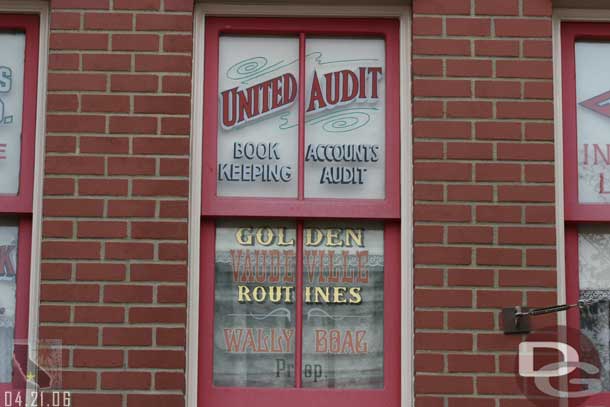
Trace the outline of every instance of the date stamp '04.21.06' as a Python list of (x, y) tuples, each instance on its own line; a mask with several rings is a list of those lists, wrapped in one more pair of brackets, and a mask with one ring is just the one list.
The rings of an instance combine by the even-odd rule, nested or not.
[(3, 407), (71, 407), (71, 394), (69, 391), (53, 390), (46, 391), (30, 390), (25, 391), (8, 391), (4, 392), (3, 399)]

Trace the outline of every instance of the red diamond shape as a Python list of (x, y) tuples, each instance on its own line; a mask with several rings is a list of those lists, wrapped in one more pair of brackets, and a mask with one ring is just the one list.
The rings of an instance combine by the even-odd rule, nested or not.
[(606, 91), (606, 92), (584, 101), (579, 104), (584, 107), (610, 118), (610, 91)]

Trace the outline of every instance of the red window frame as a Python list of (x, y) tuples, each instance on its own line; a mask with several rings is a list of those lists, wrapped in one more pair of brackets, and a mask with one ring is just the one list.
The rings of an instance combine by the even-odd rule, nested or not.
[[(17, 195), (0, 195), (0, 216), (18, 219), (17, 279), (14, 340), (27, 341), (28, 337), (31, 240), (35, 149), (36, 133), (36, 116), (39, 56), (39, 15), (29, 15), (0, 14), (0, 30), (9, 31), (20, 31), (25, 33), (25, 55), (21, 147), (19, 190)], [(0, 393), (25, 391), (25, 378), (17, 376), (22, 373), (13, 368), (13, 379), (11, 383), (0, 383)]]
[[(578, 200), (578, 153), (577, 130), (577, 107), (576, 92), (575, 43), (580, 40), (597, 41), (610, 41), (610, 23), (601, 23), (565, 22), (561, 24), (562, 80), (563, 138), (565, 243), (566, 251), (566, 301), (570, 304), (577, 303), (580, 297), (578, 239), (578, 226), (585, 224), (599, 224), (603, 222), (610, 222), (610, 204), (581, 204)], [(603, 405), (610, 405), (610, 392), (603, 392), (587, 399), (587, 404), (592, 403)], [(567, 326), (580, 331), (580, 315), (578, 311), (574, 311), (567, 314)]]
[[(390, 19), (236, 18), (211, 17), (205, 20), (205, 40), (203, 154), (200, 284), (199, 398), (204, 406), (279, 406), (289, 402), (292, 407), (327, 406), (369, 406), (373, 405), (398, 406), (400, 401), (400, 226), (399, 69), (399, 21)], [(213, 383), (214, 292), (215, 282), (214, 270), (216, 220), (223, 217), (291, 219), (295, 221), (297, 232), (297, 259), (302, 258), (302, 233), (304, 220), (345, 219), (382, 221), (384, 230), (384, 387), (380, 389), (335, 389), (301, 388), (301, 376), (297, 374), (295, 388), (216, 387)], [(299, 38), (299, 84), (305, 83), (305, 36), (324, 35), (336, 37), (372, 36), (385, 38), (386, 47), (386, 71), (385, 75), (386, 109), (386, 194), (385, 199), (354, 199), (304, 198), (304, 158), (305, 136), (304, 116), (305, 94), (299, 85), (299, 124), (298, 128), (299, 156), (298, 198), (260, 198), (218, 197), (217, 192), (218, 67), (219, 37), (223, 34), (266, 35), (291, 35)], [(295, 372), (301, 372), (303, 263), (297, 261), (296, 303)]]

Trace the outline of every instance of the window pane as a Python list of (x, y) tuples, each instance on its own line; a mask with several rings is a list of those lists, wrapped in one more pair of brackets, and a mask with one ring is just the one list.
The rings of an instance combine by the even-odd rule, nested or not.
[(332, 222), (305, 223), (303, 243), (304, 247), (303, 272), (304, 295), (303, 320), (303, 367), (302, 378), (304, 387), (343, 388), (382, 388), (384, 383), (383, 366), (384, 294), (384, 243), (383, 228), (381, 224), (358, 222)]
[(385, 44), (383, 39), (359, 38), (308, 38), (306, 44), (307, 62), (305, 158), (305, 197), (335, 198), (384, 199), (385, 194)]
[(221, 386), (261, 387), (294, 387), (295, 312), (296, 254), (296, 233), (294, 224), (286, 222), (218, 221), (216, 232), (214, 352), (214, 385)]
[[(579, 283), (581, 299), (593, 299), (610, 298), (610, 239), (610, 226), (596, 226), (588, 225), (579, 227), (579, 241), (578, 245), (579, 263)], [(601, 377), (605, 391), (610, 389), (610, 303), (606, 301), (593, 305), (581, 313), (581, 330), (592, 342), (596, 347), (602, 364)]]
[(16, 303), (17, 252), (18, 238), (18, 228), (16, 222), (4, 220), (0, 220), (0, 383), (10, 383), (12, 380), (12, 361), (14, 338), (15, 315)]
[(19, 182), (23, 100), (23, 84), (25, 49), (25, 33), (0, 33), (0, 53), (3, 57), (0, 66), (0, 175), (0, 194), (16, 195), (19, 190)]
[(222, 36), (219, 42), (219, 115), (218, 138), (218, 196), (273, 197), (297, 197), (298, 175), (298, 114), (299, 42), (298, 38)]

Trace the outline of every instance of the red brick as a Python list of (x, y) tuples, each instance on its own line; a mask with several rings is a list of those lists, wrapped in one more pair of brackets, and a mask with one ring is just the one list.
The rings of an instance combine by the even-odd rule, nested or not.
[(171, 96), (165, 95), (163, 96), (134, 96), (134, 113), (141, 113), (172, 114), (190, 114), (190, 97), (186, 96)]
[(133, 116), (111, 116), (109, 127), (111, 133), (126, 134), (155, 134), (157, 131), (157, 119), (153, 117)]
[[(521, 86), (520, 82), (514, 81), (498, 81), (500, 80), (486, 81), (482, 80), (475, 82), (475, 96), (479, 98), (498, 98), (502, 99), (517, 98), (521, 98)], [(497, 125), (501, 123), (493, 123)]]
[[(517, 352), (519, 345), (523, 340), (522, 336), (518, 335), (505, 335), (502, 333), (495, 333), (491, 334), (481, 334), (477, 335), (477, 350), (482, 351), (510, 351)], [(522, 305), (520, 302), (512, 305)], [(505, 304), (504, 306), (509, 306), (509, 304)]]
[(192, 1), (190, 0), (165, 0), (164, 3), (164, 9), (167, 11), (192, 11), (194, 6)]
[(418, 394), (425, 393), (440, 394), (471, 394), (474, 388), (473, 383), (473, 378), (471, 377), (444, 375), (417, 375), (415, 378), (415, 392)]
[(179, 405), (184, 402), (184, 395), (166, 394), (128, 394), (127, 397), (127, 407), (169, 407)]
[(439, 269), (416, 267), (414, 275), (414, 282), (416, 286), (442, 286), (444, 283), (443, 271)]
[(495, 19), (495, 34), (499, 37), (551, 37), (552, 33), (551, 20), (547, 19)]
[(70, 280), (72, 272), (72, 268), (71, 264), (63, 263), (47, 263), (43, 262), (41, 266), (41, 270), (42, 280)]
[(500, 186), (498, 190), (498, 197), (499, 201), (508, 202), (554, 202), (555, 195), (553, 186)]
[(101, 388), (109, 390), (145, 390), (150, 389), (152, 380), (151, 379), (151, 373), (147, 372), (102, 372), (101, 377)]
[(503, 160), (532, 161), (553, 161), (554, 157), (554, 149), (552, 144), (534, 143), (523, 144), (511, 143), (499, 143), (497, 146), (497, 153), (498, 159)]
[(78, 263), (76, 267), (76, 280), (81, 281), (123, 281), (125, 277), (126, 268), (124, 264), (104, 263)]
[(172, 240), (187, 240), (188, 226), (186, 222), (132, 222), (131, 227), (131, 237), (135, 239), (149, 239)]
[(478, 206), (476, 209), (476, 221), (479, 222), (504, 223), (521, 223), (521, 208), (514, 206), (502, 206), (490, 205), (488, 206)]
[(556, 253), (555, 249), (527, 249), (526, 254), (526, 262), (527, 266), (545, 266), (552, 267), (556, 266)]
[(161, 176), (181, 176), (188, 177), (190, 172), (190, 166), (189, 159), (167, 158), (160, 158), (160, 167), (159, 172)]
[(535, 16), (550, 17), (552, 14), (552, 4), (547, 0), (523, 0), (523, 14), (526, 16)]
[(462, 159), (485, 160), (493, 158), (493, 144), (489, 143), (456, 142), (449, 142), (447, 145), (447, 159)]
[(477, 389), (480, 394), (495, 394), (493, 395), (504, 394), (511, 395), (518, 394), (521, 390), (517, 383), (517, 380), (513, 377), (489, 376), (490, 377), (480, 376), (477, 379)]
[(166, 52), (186, 52), (190, 53), (193, 49), (193, 44), (192, 35), (173, 35), (169, 34), (164, 36), (163, 43), (163, 50)]
[(177, 264), (151, 264), (140, 263), (131, 265), (131, 281), (152, 281), (157, 282), (161, 281), (178, 282), (186, 282), (186, 266)]
[(464, 205), (437, 205), (425, 204), (427, 205), (416, 204), (414, 210), (414, 219), (417, 221), (451, 222), (469, 222), (471, 218), (471, 207)]
[(159, 243), (159, 260), (186, 260), (188, 256), (188, 248), (186, 244), (180, 243)]
[(476, 202), (483, 202), (487, 201), (489, 202), (493, 200), (493, 187), (490, 185), (447, 185), (447, 198), (449, 201)]
[(486, 243), (491, 244), (493, 241), (493, 230), (491, 227), (475, 226), (450, 226), (448, 229), (448, 244), (463, 243), (484, 244)]
[(480, 140), (517, 140), (521, 139), (521, 124), (517, 122), (477, 122), (475, 129), (476, 138)]
[(494, 182), (519, 182), (521, 179), (521, 164), (488, 163), (476, 163), (475, 165), (476, 181), (479, 182), (483, 181)]
[(80, 13), (72, 12), (63, 12), (53, 11), (51, 14), (51, 21), (50, 26), (52, 30), (65, 30), (80, 29)]
[(539, 102), (529, 101), (527, 102), (497, 102), (496, 107), (497, 113), (497, 118), (502, 119), (553, 119), (553, 102)]
[(53, 5), (51, 6), (55, 9), (96, 9), (105, 10), (109, 9), (110, 0), (53, 0)]
[[(100, 259), (100, 244), (97, 242), (71, 241), (44, 241), (42, 244), (42, 258), (47, 259)], [(68, 214), (64, 214), (64, 216), (68, 216)]]
[(413, 115), (419, 118), (423, 117), (438, 118), (442, 118), (444, 113), (443, 102), (441, 101), (415, 100), (413, 103)]
[(108, 175), (154, 175), (156, 166), (154, 158), (130, 157), (108, 157)]
[(470, 55), (470, 41), (466, 40), (450, 39), (427, 39), (417, 38), (413, 40), (413, 55), (445, 55), (468, 56)]
[(519, 78), (523, 79), (527, 78), (546, 79), (551, 79), (553, 75), (553, 66), (551, 61), (541, 61), (521, 60), (517, 61), (507, 60), (496, 60), (496, 77), (503, 78)]
[(129, 322), (133, 324), (144, 323), (171, 323), (180, 324), (185, 322), (186, 314), (186, 309), (183, 307), (137, 307), (132, 307), (129, 311)]
[(104, 175), (104, 161), (103, 157), (67, 156), (48, 156), (45, 161), (45, 170), (47, 174), (78, 174), (83, 175), (87, 174), (92, 175)]
[(548, 40), (525, 40), (523, 43), (523, 56), (530, 58), (552, 58), (552, 41)]
[(125, 260), (142, 259), (152, 259), (153, 255), (153, 246), (151, 243), (115, 242), (107, 242), (105, 248), (106, 248), (105, 257), (107, 259)]
[(498, 16), (502, 15), (507, 16), (515, 16), (519, 14), (519, 0), (476, 0), (475, 7), (475, 13), (479, 15), (487, 15)]
[(519, 50), (520, 46), (518, 41), (506, 40), (475, 40), (475, 56), (489, 56), (508, 57), (512, 56), (514, 57), (519, 56)]
[(557, 276), (555, 271), (551, 270), (536, 270), (532, 269), (522, 270), (519, 269), (515, 270), (501, 270), (499, 273), (499, 286), (516, 287), (542, 287), (547, 288), (556, 286)]
[(95, 390), (97, 383), (97, 375), (95, 372), (77, 371), (70, 371), (62, 370), (61, 376), (62, 384), (65, 388), (74, 389), (80, 389)]
[(170, 93), (190, 93), (191, 89), (191, 76), (180, 76), (164, 75), (162, 81), (162, 86), (163, 92)]
[(125, 154), (129, 153), (129, 139), (125, 137), (115, 137), (109, 136), (89, 137), (81, 136), (79, 145), (81, 153), (113, 154)]
[(98, 328), (96, 327), (59, 326), (39, 326), (39, 335), (41, 339), (51, 339), (57, 341), (57, 340), (61, 341), (62, 346), (71, 345), (96, 346), (98, 342)]
[(73, 237), (73, 225), (72, 221), (61, 221), (43, 220), (42, 231), (44, 237), (59, 238), (69, 238)]
[(493, 398), (484, 398), (462, 397), (453, 398), (449, 398), (447, 407), (495, 407), (495, 402)]
[(498, 243), (507, 245), (511, 244), (526, 245), (555, 245), (555, 227), (500, 227), (498, 230)]
[(144, 328), (123, 327), (119, 328), (103, 328), (103, 345), (108, 346), (148, 346), (152, 345), (152, 328)]
[(66, 152), (71, 153), (76, 151), (76, 138), (72, 136), (46, 136), (46, 142), (45, 147), (47, 152)]
[(429, 79), (415, 79), (413, 83), (413, 92), (415, 97), (471, 97), (471, 88), (470, 81), (463, 80)]
[(129, 96), (111, 95), (82, 95), (81, 99), (82, 103), (82, 111), (87, 112), (121, 113), (128, 113), (130, 109), (130, 100)]
[(50, 132), (77, 133), (105, 133), (105, 116), (89, 115), (57, 115), (47, 114), (47, 131)]
[(79, 69), (79, 62), (80, 58), (78, 54), (73, 54), (63, 53), (59, 54), (55, 53), (51, 53), (48, 57), (48, 69), (52, 71), (55, 70), (75, 70)]
[(109, 39), (108, 34), (78, 33), (59, 33), (55, 32), (50, 34), (50, 49), (55, 50), (108, 50)]
[(73, 94), (49, 94), (47, 97), (47, 107), (48, 111), (65, 111), (76, 112), (78, 108), (79, 104), (77, 95)]
[(131, 68), (131, 56), (126, 54), (83, 54), (83, 69), (87, 71), (129, 71)]
[(155, 208), (156, 204), (155, 201), (149, 200), (108, 200), (108, 217), (126, 217), (130, 218), (135, 217), (153, 217), (155, 214)]
[(461, 101), (457, 102), (449, 101), (447, 104), (447, 118), (491, 118), (493, 113), (493, 106), (491, 102), (472, 101)]
[(414, 166), (414, 180), (432, 180), (455, 181), (467, 181), (471, 179), (471, 169), (472, 167), (470, 163), (452, 163), (430, 162), (417, 162)]
[(91, 393), (81, 393), (71, 392), (71, 401), (72, 405), (79, 406), (89, 406), (94, 405), (97, 407), (123, 407), (122, 394), (105, 394), (97, 392)]
[(414, 311), (414, 324), (417, 329), (443, 329), (444, 323), (444, 313), (440, 311)]
[(412, 62), (412, 70), (414, 75), (431, 76), (443, 76), (443, 61), (439, 59), (428, 59), (430, 58), (422, 59), (414, 58)]
[(419, 243), (443, 243), (443, 226), (423, 225), (415, 225), (413, 235), (414, 242)]
[(178, 138), (174, 137), (170, 138), (148, 137), (139, 137), (133, 139), (133, 154), (174, 155), (188, 155), (190, 148), (190, 140), (187, 138)]
[(112, 34), (112, 51), (158, 51), (160, 42), (159, 40), (159, 36), (155, 34)]
[(186, 330), (183, 328), (157, 328), (157, 332), (156, 343), (162, 346), (185, 346), (186, 342)]
[(535, 141), (533, 140), (544, 141), (552, 141), (554, 138), (554, 130), (553, 123), (525, 123), (525, 139), (529, 141)]
[(141, 31), (185, 31), (189, 32), (192, 31), (193, 20), (191, 15), (174, 15), (164, 13), (166, 14), (136, 14), (136, 30)]
[[(491, 312), (453, 311), (447, 313), (447, 325), (448, 329), (467, 330), (494, 330), (494, 314)], [(488, 368), (493, 370), (493, 363)], [(487, 371), (483, 369), (479, 371)], [(490, 356), (493, 360), (493, 356)]]
[(40, 322), (44, 323), (53, 322), (70, 322), (70, 306), (40, 305), (39, 310), (39, 316)]
[(448, 277), (447, 281), (450, 286), (492, 286), (494, 283), (494, 274), (493, 270), (481, 269), (450, 269), (448, 272)]
[(432, 184), (426, 184), (418, 183), (413, 186), (413, 193), (415, 201), (442, 201), (444, 198), (444, 189), (442, 185)]
[(549, 99), (549, 100), (553, 98), (553, 86), (552, 82), (525, 82), (524, 87), (524, 94), (525, 98), (532, 99)]
[(447, 76), (452, 77), (492, 77), (492, 62), (488, 60), (475, 60), (453, 59), (449, 59), (447, 62)]
[(73, 352), (73, 363), (75, 367), (84, 367), (107, 368), (117, 368), (123, 366), (123, 350), (93, 349), (75, 349)]
[(176, 55), (168, 56), (162, 54), (154, 55), (142, 54), (144, 55), (136, 55), (135, 64), (135, 70), (141, 72), (191, 72), (191, 68), (192, 58), (189, 56)]
[(58, 216), (63, 217), (70, 216), (87, 217), (91, 216), (98, 217), (102, 216), (103, 212), (104, 204), (103, 200), (97, 199), (79, 199), (73, 198), (71, 199), (45, 199), (43, 205), (43, 215), (49, 217)]
[(413, 157), (416, 159), (424, 159), (443, 158), (443, 144), (435, 142), (413, 142)]
[(78, 323), (121, 323), (125, 322), (125, 311), (123, 307), (86, 306), (76, 306), (74, 310), (74, 321)]
[(187, 297), (187, 293), (186, 286), (158, 286), (157, 299), (158, 303), (163, 304), (186, 304)]
[(552, 206), (527, 206), (526, 209), (526, 223), (546, 223), (551, 224), (555, 222), (555, 208)]
[(476, 263), (479, 265), (493, 265), (516, 266), (520, 266), (522, 263), (522, 251), (519, 249), (491, 248), (476, 248)]
[(444, 1), (415, 1), (413, 5), (413, 13), (416, 14), (470, 14), (470, 0), (453, 0), (448, 2)]
[(442, 34), (442, 18), (436, 17), (426, 17), (414, 16), (412, 25), (413, 35), (438, 35)]
[(104, 288), (104, 296), (103, 301), (106, 303), (152, 303), (153, 297), (153, 286), (144, 286), (129, 284), (131, 285), (106, 285)]
[(73, 195), (75, 190), (74, 180), (69, 178), (45, 178), (44, 183), (44, 195)]
[(156, 92), (158, 89), (158, 78), (156, 75), (138, 74), (117, 74), (111, 76), (111, 91), (116, 92)]
[[(42, 284), (40, 292), (41, 301), (54, 302), (97, 302), (99, 298), (99, 286), (91, 284)], [(43, 245), (44, 245), (50, 242), (44, 242)], [(80, 244), (85, 244), (81, 242)]]
[[(415, 264), (445, 264), (466, 265), (471, 263), (471, 249), (466, 247), (427, 246), (425, 247), (417, 247), (415, 251)], [(435, 301), (439, 301), (437, 297)]]
[(471, 137), (471, 122), (453, 121), (416, 121), (413, 125), (413, 132), (415, 137), (424, 138), (435, 138), (458, 139), (467, 139)]
[(166, 135), (190, 135), (190, 118), (186, 117), (183, 118), (179, 117), (163, 117), (161, 120), (161, 134)]
[(423, 353), (415, 354), (415, 361), (414, 359), (415, 368), (417, 372), (442, 372), (444, 369), (444, 358), (442, 354)]
[(164, 218), (188, 218), (188, 201), (169, 201), (165, 200), (160, 203), (159, 217)]
[[(48, 76), (48, 91), (104, 91), (106, 88), (106, 76), (103, 74), (79, 73), (50, 73)], [(71, 119), (69, 116), (67, 119)]]
[(114, 9), (135, 10), (160, 10), (160, 0), (114, 0)]
[(477, 306), (480, 308), (496, 308), (507, 307), (513, 305), (520, 305), (522, 301), (522, 291), (494, 290), (479, 290), (477, 293)]
[(415, 334), (415, 348), (418, 350), (441, 350), (445, 351), (450, 350), (471, 350), (473, 343), (471, 334), (453, 333), (429, 333), (419, 332)]
[(446, 23), (447, 35), (456, 36), (489, 36), (491, 32), (491, 19), (483, 18), (484, 19), (464, 18), (447, 18)]
[(131, 14), (125, 13), (119, 13), (113, 12), (111, 13), (86, 13), (84, 17), (84, 27), (88, 30), (102, 30), (106, 31), (115, 30), (132, 30), (133, 26), (132, 21), (133, 19)]
[(155, 180), (138, 179), (133, 180), (132, 189), (132, 195), (135, 196), (181, 196), (185, 197), (188, 196), (188, 192), (189, 186), (187, 181), (183, 180)]
[[(127, 222), (99, 221), (79, 221), (78, 224), (77, 234), (79, 238), (124, 238), (127, 234)], [(113, 180), (105, 180), (109, 182)]]

